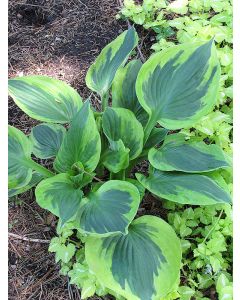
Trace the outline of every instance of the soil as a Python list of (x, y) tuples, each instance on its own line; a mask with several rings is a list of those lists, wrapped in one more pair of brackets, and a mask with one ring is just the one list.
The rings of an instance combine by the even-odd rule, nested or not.
[[(47, 75), (66, 81), (77, 90), (85, 100), (90, 94), (85, 84), (86, 71), (104, 46), (112, 40), (127, 28), (127, 23), (114, 20), (119, 8), (117, 0), (112, 1), (106, 0), (9, 0), (9, 78), (17, 76), (35, 74)], [(33, 299), (54, 300), (81, 299), (80, 292), (75, 286), (70, 285), (67, 278), (59, 275), (59, 267), (54, 260), (54, 255), (48, 252), (48, 244), (42, 241), (48, 241), (56, 234), (55, 229), (57, 220), (53, 215), (42, 209), (35, 203), (34, 190), (23, 194), (16, 199), (9, 202), (9, 232), (22, 237), (44, 240), (39, 242), (25, 241), (12, 236), (9, 237), (9, 300), (28, 300)], [(9, 98), (9, 123), (27, 134), (38, 122), (29, 118)], [(141, 205), (138, 215), (148, 214), (166, 216), (165, 211), (161, 208), (161, 204), (149, 194)], [(113, 299), (109, 297), (90, 297), (91, 300), (103, 299), (108, 300)], [(94, 98), (91, 103), (98, 109), (99, 105), (98, 99)], [(138, 169), (147, 168), (143, 163)], [(144, 46), (142, 45), (144, 55)]]

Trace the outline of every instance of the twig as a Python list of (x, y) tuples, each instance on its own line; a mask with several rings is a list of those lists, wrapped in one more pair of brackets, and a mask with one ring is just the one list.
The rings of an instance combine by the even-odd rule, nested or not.
[(20, 254), (11, 242), (9, 239), (9, 241), (11, 246), (15, 252), (18, 256), (20, 259), (21, 257), (21, 255)]
[(18, 239), (30, 242), (41, 243), (46, 243), (46, 244), (50, 243), (50, 240), (36, 239), (29, 238), (25, 237), (12, 233), (9, 232), (8, 234), (10, 238), (11, 237), (17, 239)]
[[(141, 59), (142, 62), (144, 63), (146, 60), (143, 55), (141, 51), (141, 49), (139, 45), (137, 45), (137, 49), (139, 53), (139, 55)], [(121, 8), (123, 7), (123, 3), (122, 0), (118, 0), (119, 4)], [(131, 26), (132, 28), (131, 24), (127, 18), (126, 21), (129, 29)]]

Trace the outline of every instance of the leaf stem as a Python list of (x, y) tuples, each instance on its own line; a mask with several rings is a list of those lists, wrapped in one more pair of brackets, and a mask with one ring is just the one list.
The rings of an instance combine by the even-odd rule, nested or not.
[(27, 161), (27, 166), (33, 169), (44, 176), (45, 177), (49, 177), (47, 178), (54, 176), (55, 174), (46, 168), (42, 166), (34, 161), (30, 159), (30, 160)]
[(102, 109), (103, 113), (108, 105), (109, 93), (108, 92), (106, 93), (102, 96), (101, 95)]
[(145, 145), (149, 137), (151, 132), (155, 125), (156, 125), (157, 121), (153, 116), (150, 116), (147, 125), (146, 123), (146, 127), (144, 129), (144, 141), (143, 145)]
[(217, 220), (213, 226), (204, 239), (202, 243), (205, 243), (207, 239), (213, 231), (216, 226), (221, 218), (223, 211), (223, 209), (222, 209), (217, 219)]

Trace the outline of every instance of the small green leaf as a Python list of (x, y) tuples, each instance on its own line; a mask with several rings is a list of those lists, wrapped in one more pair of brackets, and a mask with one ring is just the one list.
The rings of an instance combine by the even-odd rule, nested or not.
[(48, 210), (61, 219), (62, 225), (73, 217), (76, 213), (80, 205), (82, 199), (83, 193), (80, 189), (76, 188), (71, 180), (67, 174), (60, 174), (44, 180), (38, 185), (35, 192), (36, 198), (37, 203), (43, 208)]
[(179, 277), (181, 254), (181, 248), (179, 240), (171, 227), (164, 221), (157, 217), (151, 216), (143, 216), (133, 221), (129, 228), (129, 232), (125, 235), (119, 234), (101, 238), (88, 237), (86, 243), (86, 259), (90, 269), (94, 272), (97, 278), (103, 285), (119, 294), (127, 299), (141, 300), (160, 299), (170, 293)]
[(71, 87), (62, 81), (45, 76), (27, 76), (11, 79), (9, 81), (9, 93), (15, 102), (26, 114), (35, 119), (46, 122), (57, 123), (69, 123), (82, 105), (82, 100), (79, 94)]
[(51, 158), (56, 156), (58, 151), (60, 147), (66, 131), (64, 127), (60, 125), (56, 124), (49, 124), (45, 123), (47, 124), (41, 124), (34, 127), (31, 132), (30, 137), (31, 142), (32, 140), (33, 148), (33, 152), (36, 157), (43, 159)]
[(185, 141), (185, 135), (181, 134), (173, 134), (168, 136), (165, 140), (163, 145), (160, 149), (156, 149), (152, 148), (149, 152), (148, 158), (150, 162), (153, 167), (162, 171), (182, 171), (192, 173), (207, 172), (215, 170), (220, 168), (224, 168), (229, 167), (229, 165), (225, 158), (224, 153), (221, 148), (216, 145), (208, 145), (203, 142), (193, 140)]
[(27, 185), (30, 181), (32, 177), (32, 169), (30, 168), (28, 163), (31, 159), (32, 145), (28, 138), (24, 134), (24, 133), (17, 129), (11, 126), (8, 126), (8, 183), (9, 189), (18, 189), (23, 187)]
[(103, 115), (103, 129), (104, 133), (110, 142), (113, 141), (117, 142), (121, 140), (126, 148), (130, 149), (129, 155), (129, 159), (132, 160), (138, 156), (139, 156), (142, 150), (143, 146), (143, 128), (139, 121), (137, 120), (135, 116), (130, 110), (123, 108), (112, 108), (108, 107)]
[(124, 234), (127, 233), (129, 225), (133, 219), (137, 211), (140, 202), (140, 198), (138, 190), (134, 185), (128, 182), (116, 180), (112, 180), (105, 183), (95, 192), (90, 192), (87, 198), (83, 198), (78, 214), (75, 219), (77, 228), (84, 232), (99, 235), (108, 235), (113, 233), (120, 232)]
[(61, 244), (61, 239), (58, 237), (54, 237), (53, 239), (52, 237), (48, 250), (50, 252), (57, 252), (62, 243)]
[(85, 170), (90, 173), (95, 169), (100, 159), (101, 145), (100, 137), (94, 117), (92, 110), (88, 101), (84, 103), (84, 104), (79, 112), (75, 116), (71, 123), (71, 127), (66, 133), (56, 158), (54, 162), (54, 167), (57, 171), (62, 173), (70, 171), (75, 163), (81, 163)]
[(85, 282), (84, 280), (83, 286), (81, 292), (81, 299), (85, 299), (94, 295), (96, 290), (96, 286), (95, 285), (92, 281), (93, 280), (86, 280)]
[(95, 62), (91, 66), (88, 71), (86, 77), (86, 83), (89, 88), (102, 96), (106, 94), (109, 89), (111, 85), (115, 75), (119, 67), (125, 62), (132, 50), (137, 44), (138, 40), (137, 34), (134, 28), (132, 26), (129, 30), (125, 31), (113, 41), (105, 47), (97, 58)]
[(205, 175), (197, 174), (192, 174), (177, 172), (164, 172), (154, 169), (148, 178), (141, 174), (137, 173), (136, 176), (142, 185), (151, 192), (159, 197), (179, 203), (183, 204), (202, 205), (208, 205), (220, 203), (231, 203), (231, 197), (229, 193), (228, 188), (226, 184), (219, 184), (219, 181), (215, 179)]
[(63, 245), (63, 244), (58, 247), (56, 254), (56, 261), (58, 262), (60, 260), (65, 263), (67, 263), (71, 260), (75, 253), (76, 249), (74, 245), (70, 243), (66, 245), (68, 246)]

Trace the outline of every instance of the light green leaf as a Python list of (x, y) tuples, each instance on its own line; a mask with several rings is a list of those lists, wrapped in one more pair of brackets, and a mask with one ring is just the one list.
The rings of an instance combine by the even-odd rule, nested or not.
[(147, 123), (148, 115), (142, 107), (139, 102), (137, 98), (135, 87), (137, 76), (142, 64), (140, 60), (134, 60), (130, 62), (124, 67), (121, 67), (117, 72), (112, 85), (112, 107), (119, 107), (126, 108), (132, 111), (135, 115), (138, 120), (143, 126)]
[(171, 11), (172, 12), (179, 14), (186, 14), (188, 11), (188, 6), (187, 8), (188, 2), (188, 0), (176, 0), (172, 2), (168, 5), (167, 10)]
[(82, 100), (79, 94), (71, 87), (62, 81), (45, 76), (27, 76), (11, 79), (9, 81), (9, 93), (15, 102), (26, 114), (35, 119), (46, 122), (57, 123), (69, 123), (82, 105)]
[(9, 189), (18, 189), (23, 187), (27, 185), (30, 181), (32, 177), (32, 170), (29, 166), (29, 162), (31, 159), (32, 145), (28, 138), (21, 131), (14, 127), (8, 125), (8, 185)]
[(137, 173), (136, 176), (142, 185), (151, 192), (159, 197), (172, 201), (183, 204), (202, 205), (208, 205), (220, 203), (231, 203), (231, 198), (226, 183), (224, 188), (220, 185), (218, 181), (213, 179), (208, 176), (199, 174), (193, 174), (177, 172), (164, 172), (157, 170), (153, 170), (149, 177), (146, 177), (141, 174)]
[(136, 118), (134, 114), (130, 110), (123, 108), (112, 108), (108, 107), (103, 115), (103, 122), (102, 124), (104, 133), (110, 142), (113, 141), (117, 141), (121, 140), (126, 148), (130, 149), (129, 155), (129, 159), (132, 160), (138, 156), (139, 156), (142, 150), (143, 146), (143, 128), (140, 122)]
[(195, 294), (195, 290), (194, 290), (191, 288), (187, 286), (181, 286), (178, 289), (179, 294), (180, 292), (180, 300), (191, 300), (192, 296)]
[(119, 171), (127, 168), (129, 164), (129, 149), (125, 147), (122, 141), (122, 140), (117, 141), (113, 141), (109, 140), (110, 145), (109, 148), (104, 153), (102, 158), (103, 164), (108, 170), (114, 173), (118, 173)]
[(67, 263), (71, 260), (75, 253), (76, 249), (74, 245), (74, 244), (69, 243), (66, 247), (64, 244), (59, 245), (59, 246), (56, 252), (56, 262), (60, 261), (60, 260), (65, 263)]
[(93, 280), (85, 280), (83, 284), (83, 286), (81, 292), (81, 299), (85, 299), (94, 295), (96, 290), (96, 286), (95, 285), (92, 281)]
[(59, 172), (66, 172), (71, 170), (72, 166), (76, 163), (81, 163), (86, 171), (90, 173), (95, 169), (100, 159), (101, 145), (100, 137), (94, 117), (92, 110), (91, 110), (89, 102), (87, 101), (76, 115), (71, 123), (71, 127), (66, 133), (56, 158), (54, 162), (54, 168)]
[(219, 86), (220, 72), (220, 68), (216, 53), (216, 49), (212, 40), (204, 44), (200, 43), (190, 43), (169, 48), (153, 55), (148, 60), (141, 68), (136, 83), (136, 90), (139, 102), (148, 113), (150, 117), (149, 122), (153, 127), (157, 121), (164, 127), (170, 129), (178, 129), (184, 127), (190, 127), (204, 115), (210, 111), (216, 102), (217, 92)]
[(10, 189), (8, 192), (8, 196), (9, 198), (15, 196), (19, 194), (21, 194), (29, 190), (35, 186), (44, 178), (43, 175), (40, 174), (36, 172), (33, 172), (32, 175), (32, 177), (28, 184), (20, 188), (16, 189)]
[(49, 124), (45, 123), (47, 124), (41, 124), (34, 127), (31, 132), (30, 137), (31, 142), (32, 140), (33, 148), (33, 152), (36, 157), (43, 159), (51, 158), (56, 156), (59, 149), (61, 145), (63, 139), (66, 132), (65, 128), (63, 126), (56, 124)]
[(182, 171), (190, 173), (209, 172), (221, 168), (230, 167), (225, 158), (224, 153), (221, 148), (216, 145), (208, 145), (203, 142), (194, 140), (185, 141), (185, 135), (181, 134), (173, 134), (166, 137), (163, 146), (158, 149), (152, 148), (149, 152), (148, 158), (152, 166), (157, 169), (163, 171)]
[(125, 31), (113, 41), (105, 47), (97, 58), (95, 62), (91, 66), (88, 71), (86, 77), (86, 83), (89, 88), (102, 96), (106, 94), (109, 89), (111, 85), (117, 70), (126, 60), (134, 47), (137, 45), (138, 39), (135, 29), (132, 26), (129, 30)]
[(138, 190), (134, 185), (128, 182), (117, 180), (110, 180), (102, 185), (96, 192), (90, 192), (88, 196), (82, 200), (81, 206), (76, 217), (76, 226), (78, 228), (86, 233), (107, 235), (118, 232), (124, 233), (124, 234), (128, 232), (128, 227), (136, 213), (140, 202), (140, 198)]
[(216, 288), (219, 293), (223, 288), (229, 284), (229, 280), (226, 276), (226, 275), (222, 273), (222, 275), (221, 273), (217, 280)]
[(157, 300), (171, 292), (175, 282), (179, 279), (179, 275), (181, 256), (181, 247), (180, 242), (172, 228), (164, 221), (157, 217), (151, 216), (143, 216), (133, 221), (129, 228), (128, 234), (124, 235), (120, 234), (103, 238), (88, 237), (86, 243), (86, 259), (91, 271), (93, 271), (101, 284), (113, 290), (117, 293), (128, 299), (135, 300)]
[(73, 182), (72, 182), (67, 174), (60, 174), (44, 180), (38, 185), (35, 191), (36, 199), (37, 203), (43, 208), (48, 210), (52, 213), (57, 216), (61, 219), (62, 225), (67, 221), (71, 219), (76, 213), (79, 207), (80, 207), (80, 203), (82, 199), (83, 193), (80, 189), (75, 187)]

